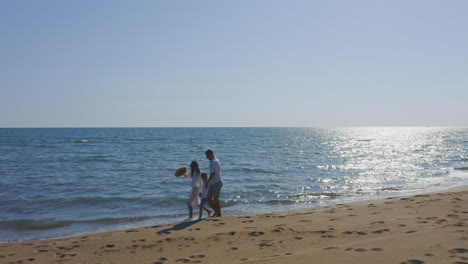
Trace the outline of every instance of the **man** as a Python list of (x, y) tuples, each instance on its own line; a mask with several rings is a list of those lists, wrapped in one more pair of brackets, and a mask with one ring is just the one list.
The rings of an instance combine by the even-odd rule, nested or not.
[(207, 150), (205, 153), (206, 157), (210, 160), (210, 169), (208, 183), (208, 201), (210, 205), (215, 211), (214, 216), (221, 217), (221, 205), (219, 200), (220, 194), (221, 189), (223, 185), (223, 181), (221, 175), (221, 165), (219, 160), (215, 156), (213, 150)]

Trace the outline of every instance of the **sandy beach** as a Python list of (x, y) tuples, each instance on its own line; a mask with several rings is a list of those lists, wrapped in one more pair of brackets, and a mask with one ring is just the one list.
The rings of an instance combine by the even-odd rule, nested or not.
[(406, 263), (410, 264), (431, 263), (468, 263), (468, 187), (461, 188), (444, 192), (394, 198), (354, 204), (340, 204), (335, 206), (289, 212), (250, 216), (228, 216), (172, 225), (156, 226), (67, 238), (4, 244), (0, 244), (0, 263), (153, 263), (158, 264), (181, 263), (377, 263)]

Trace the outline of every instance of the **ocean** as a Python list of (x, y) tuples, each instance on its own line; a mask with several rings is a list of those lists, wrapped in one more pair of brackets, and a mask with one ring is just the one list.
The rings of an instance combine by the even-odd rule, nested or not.
[(443, 190), (468, 183), (468, 128), (404, 127), (384, 127), (380, 128), (0, 128), (0, 243), (71, 236), (180, 222), (188, 216), (186, 201), (191, 189), (189, 179), (175, 177), (174, 172), (181, 167), (189, 167), (191, 160), (197, 160), (202, 170), (207, 171), (210, 165), (203, 152), (211, 148), (221, 162), (224, 185), (221, 196), (223, 215), (248, 215), (291, 210), (343, 203)]

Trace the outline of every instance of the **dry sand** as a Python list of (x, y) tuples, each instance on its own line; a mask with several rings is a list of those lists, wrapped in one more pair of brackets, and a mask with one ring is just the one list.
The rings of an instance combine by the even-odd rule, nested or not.
[(212, 218), (200, 221), (163, 226), (157, 226), (76, 237), (9, 244), (0, 244), (0, 263), (157, 263), (161, 264), (178, 263), (266, 263), (271, 264), (282, 263), (454, 263), (468, 263), (468, 188), (465, 187), (456, 191), (413, 196), (404, 198), (389, 198), (384, 200), (289, 212), (252, 216)]

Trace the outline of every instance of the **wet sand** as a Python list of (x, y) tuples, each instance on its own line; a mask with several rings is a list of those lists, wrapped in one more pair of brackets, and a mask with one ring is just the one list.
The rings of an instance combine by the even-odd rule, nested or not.
[(295, 263), (401, 263), (409, 264), (438, 263), (468, 264), (468, 186), (445, 192), (394, 198), (355, 204), (342, 204), (330, 207), (252, 216), (228, 216), (172, 225), (156, 226), (67, 238), (6, 244), (0, 244), (0, 263), (138, 263), (159, 264), (182, 263), (264, 263), (272, 264)]

